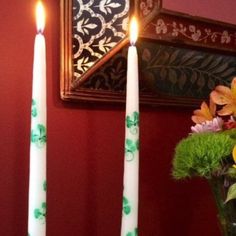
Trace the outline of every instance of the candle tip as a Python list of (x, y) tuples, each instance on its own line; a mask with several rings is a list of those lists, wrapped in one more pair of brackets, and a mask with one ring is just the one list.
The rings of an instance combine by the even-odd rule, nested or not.
[(38, 1), (36, 7), (36, 23), (38, 32), (41, 32), (42, 33), (44, 29), (45, 25), (45, 14), (44, 7), (41, 1)]
[(137, 19), (133, 16), (130, 22), (130, 30), (129, 28), (130, 34), (130, 41), (131, 45), (134, 45), (136, 43), (138, 36), (138, 24)]

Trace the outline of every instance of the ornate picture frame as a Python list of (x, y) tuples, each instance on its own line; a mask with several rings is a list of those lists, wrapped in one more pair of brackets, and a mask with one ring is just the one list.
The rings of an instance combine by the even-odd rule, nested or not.
[(119, 1), (119, 5), (115, 0), (92, 1), (74, 0), (61, 0), (61, 67), (60, 90), (61, 98), (66, 101), (83, 101), (120, 103), (125, 101), (126, 71), (126, 60), (128, 40), (127, 33), (127, 23), (130, 14), (136, 13), (140, 20), (140, 37), (137, 45), (139, 54), (140, 82), (140, 102), (149, 105), (171, 105), (194, 106), (207, 96), (210, 90), (218, 84), (228, 85), (233, 77), (236, 76), (236, 60), (235, 56), (236, 48), (236, 26), (199, 17), (194, 17), (162, 8), (162, 0)]

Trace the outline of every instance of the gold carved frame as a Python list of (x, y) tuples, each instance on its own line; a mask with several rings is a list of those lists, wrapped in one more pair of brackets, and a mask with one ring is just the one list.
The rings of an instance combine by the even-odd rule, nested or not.
[[(140, 38), (137, 46), (140, 50), (140, 99), (141, 103), (155, 105), (176, 105), (189, 106), (196, 105), (200, 99), (204, 99), (212, 88), (217, 84), (228, 84), (235, 75), (236, 61), (234, 56), (236, 51), (236, 30), (235, 26), (227, 23), (219, 22), (199, 17), (195, 17), (169, 10), (163, 9), (161, 0), (153, 0), (151, 6), (149, 1), (145, 0), (135, 1), (129, 1), (129, 14), (134, 13), (139, 16), (141, 27)], [(81, 4), (78, 8), (79, 16), (73, 15), (73, 11), (77, 6), (72, 5), (78, 1), (66, 0), (61, 0), (61, 59), (60, 94), (62, 99), (66, 101), (118, 102), (125, 102), (125, 85), (126, 67), (125, 62), (128, 40), (127, 33), (123, 34), (123, 38), (109, 45), (113, 45), (107, 52), (93, 63), (89, 63), (87, 54), (85, 60), (88, 65), (93, 65), (75, 79), (73, 63), (73, 39), (75, 35), (73, 33), (74, 19), (81, 17)], [(115, 1), (109, 1), (111, 5), (110, 9), (102, 9), (104, 14), (112, 14), (112, 7), (122, 7)], [(81, 20), (77, 21), (80, 25), (85, 22), (85, 17)], [(94, 28), (95, 23), (90, 23), (88, 29)], [(116, 67), (117, 74), (110, 72)], [(81, 35), (88, 33), (88, 31), (84, 31)], [(107, 39), (108, 35), (103, 37)], [(111, 80), (115, 80), (110, 84)]]

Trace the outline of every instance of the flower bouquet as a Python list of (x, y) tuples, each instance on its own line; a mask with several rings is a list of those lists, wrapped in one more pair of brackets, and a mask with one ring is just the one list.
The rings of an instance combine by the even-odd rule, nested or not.
[(177, 145), (175, 149), (172, 174), (175, 179), (183, 179), (196, 176), (204, 177), (208, 180), (215, 198), (220, 225), (221, 225), (222, 235), (227, 236), (236, 235), (236, 151), (236, 76), (231, 83), (231, 88), (219, 84), (210, 94), (209, 105), (204, 101), (202, 102), (201, 107), (193, 112), (192, 121), (196, 124), (190, 128), (192, 132), (187, 137), (181, 140)]

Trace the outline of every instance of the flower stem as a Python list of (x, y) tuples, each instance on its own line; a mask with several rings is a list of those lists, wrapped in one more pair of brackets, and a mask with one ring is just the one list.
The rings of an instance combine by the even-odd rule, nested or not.
[(222, 191), (223, 185), (223, 178), (215, 177), (211, 177), (213, 178), (208, 179), (211, 189), (213, 193), (218, 211), (218, 217), (220, 222), (222, 234), (224, 236), (228, 236), (231, 234), (228, 234), (227, 221), (227, 214), (224, 201), (223, 198), (223, 189)]

